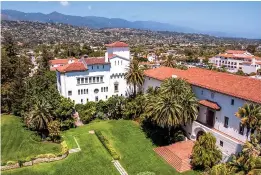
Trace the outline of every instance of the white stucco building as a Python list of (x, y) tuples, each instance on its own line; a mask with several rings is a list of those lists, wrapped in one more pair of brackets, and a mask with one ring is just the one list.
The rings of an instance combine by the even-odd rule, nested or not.
[(261, 81), (256, 79), (219, 72), (196, 68), (190, 68), (187, 70), (182, 70), (165, 67), (158, 67), (160, 68), (150, 69), (145, 71), (145, 81), (143, 87), (145, 92), (150, 86), (155, 87), (159, 87), (163, 80), (173, 77), (174, 78), (180, 78), (184, 79), (191, 84), (194, 93), (199, 102), (199, 114), (197, 120), (190, 124), (188, 122), (184, 128), (189, 139), (196, 140), (203, 132), (211, 132), (216, 137), (217, 141), (216, 143), (223, 152), (223, 160), (226, 160), (231, 154), (241, 152), (242, 144), (247, 140), (246, 132), (246, 128), (243, 128), (240, 122), (240, 119), (235, 116), (235, 114), (238, 110), (238, 108), (243, 106), (244, 103), (248, 102), (252, 102), (261, 104)]
[(95, 101), (104, 100), (114, 95), (123, 96), (128, 96), (129, 87), (126, 83), (124, 76), (127, 71), (130, 61), (130, 53), (129, 49), (128, 44), (121, 42), (117, 42), (110, 44), (106, 45), (108, 51), (105, 53), (105, 57), (83, 57), (76, 61), (74, 60), (65, 65), (56, 67), (57, 81), (57, 86), (58, 90), (63, 97), (69, 98), (75, 101), (75, 103), (80, 103), (84, 104), (88, 101)]
[(243, 72), (248, 74), (257, 72), (257, 70), (261, 68), (261, 58), (253, 55), (250, 53), (246, 51), (236, 50), (227, 50), (224, 54), (220, 54), (216, 56), (209, 59), (209, 62), (214, 64), (217, 67), (225, 66), (230, 72), (237, 72), (238, 70), (242, 70)]

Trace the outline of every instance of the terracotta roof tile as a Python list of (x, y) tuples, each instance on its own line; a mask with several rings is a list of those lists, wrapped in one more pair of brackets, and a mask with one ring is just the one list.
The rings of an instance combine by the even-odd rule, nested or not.
[(52, 65), (59, 64), (67, 64), (70, 59), (72, 59), (76, 62), (79, 60), (75, 58), (68, 58), (66, 59), (57, 59), (51, 60), (48, 62)]
[(118, 41), (110, 44), (105, 44), (106, 47), (128, 47), (128, 44), (127, 44), (123, 42)]
[(157, 79), (162, 81), (175, 75), (179, 78), (185, 79), (187, 81), (191, 84), (197, 86), (208, 89), (225, 94), (239, 98), (259, 103), (261, 103), (261, 81), (256, 79), (251, 78), (242, 76), (219, 72), (204, 69), (196, 68), (190, 68), (187, 70), (183, 70), (172, 68), (162, 66), (162, 67), (146, 70), (144, 72), (146, 76)]
[(200, 104), (215, 110), (220, 110), (220, 106), (215, 102), (214, 102), (207, 100), (200, 100), (199, 103)]
[(103, 57), (89, 57), (84, 59), (87, 64), (87, 65), (102, 64), (110, 64), (106, 62), (105, 63), (105, 58)]
[(63, 73), (67, 72), (82, 71), (88, 70), (87, 69), (82, 62), (76, 62), (62, 66), (57, 67), (56, 70)]
[(248, 51), (238, 50), (226, 50), (226, 53), (233, 54), (243, 54)]

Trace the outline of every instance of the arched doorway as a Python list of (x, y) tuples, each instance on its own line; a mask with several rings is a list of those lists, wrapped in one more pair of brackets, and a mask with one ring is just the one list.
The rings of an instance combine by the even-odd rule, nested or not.
[(204, 133), (205, 135), (205, 132), (201, 130), (200, 132), (199, 130), (196, 136), (196, 140), (199, 140), (199, 137), (203, 135)]

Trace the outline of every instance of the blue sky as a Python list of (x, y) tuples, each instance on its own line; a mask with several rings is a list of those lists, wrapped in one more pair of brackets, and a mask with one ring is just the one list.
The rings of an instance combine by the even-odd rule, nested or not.
[(61, 2), (57, 1), (53, 2), (41, 2), (2, 2), (2, 9), (11, 9), (26, 12), (40, 12), (46, 14), (55, 11), (68, 15), (87, 16), (99, 16), (113, 18), (120, 18), (132, 21), (139, 20), (147, 20), (170, 23), (171, 24), (187, 27), (203, 31), (213, 31), (233, 33), (241, 34), (250, 37), (257, 37), (261, 38), (261, 2), (133, 2), (76, 2), (77, 1)]

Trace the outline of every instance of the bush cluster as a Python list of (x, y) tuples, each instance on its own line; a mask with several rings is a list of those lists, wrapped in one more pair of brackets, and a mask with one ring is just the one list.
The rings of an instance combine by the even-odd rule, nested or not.
[(114, 160), (119, 160), (120, 158), (119, 154), (116, 152), (116, 151), (111, 145), (108, 140), (101, 132), (102, 131), (95, 131), (95, 133), (98, 138), (101, 142), (111, 155), (112, 156)]
[(24, 159), (19, 160), (17, 161), (13, 161), (1, 162), (1, 166), (9, 165), (13, 165), (17, 163), (19, 163), (19, 166), (22, 167), (23, 165), (23, 163), (28, 162), (34, 160), (38, 158), (54, 158), (58, 156), (61, 156), (67, 153), (68, 153), (69, 149), (66, 142), (64, 141), (62, 142), (61, 143), (61, 152), (54, 154), (50, 153), (46, 154), (40, 154), (36, 156), (32, 157), (33, 156), (29, 156)]

